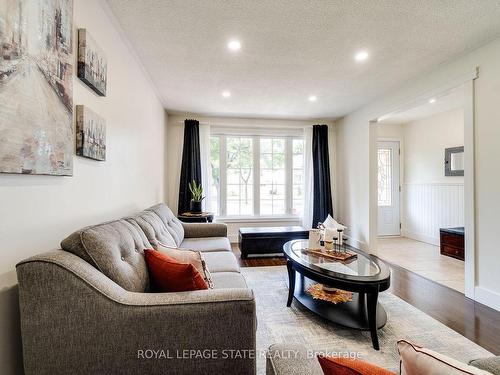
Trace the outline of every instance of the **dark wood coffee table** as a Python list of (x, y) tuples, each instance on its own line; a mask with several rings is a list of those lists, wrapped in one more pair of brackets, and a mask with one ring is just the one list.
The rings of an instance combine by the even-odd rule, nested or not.
[[(325, 257), (307, 254), (302, 249), (308, 248), (308, 240), (295, 240), (285, 243), (283, 249), (286, 257), (289, 280), (289, 292), (287, 306), (291, 306), (293, 298), (310, 310), (326, 319), (346, 327), (362, 330), (370, 330), (372, 343), (375, 350), (379, 350), (377, 330), (386, 325), (387, 317), (385, 310), (378, 302), (378, 293), (388, 289), (390, 285), (390, 268), (378, 258), (352, 247), (348, 246), (347, 249), (357, 254), (356, 258), (346, 261), (337, 261)], [(320, 300), (315, 300), (306, 292), (306, 288), (316, 282), (331, 287), (353, 292), (353, 301), (336, 304)], [(296, 273), (300, 276), (296, 282)]]

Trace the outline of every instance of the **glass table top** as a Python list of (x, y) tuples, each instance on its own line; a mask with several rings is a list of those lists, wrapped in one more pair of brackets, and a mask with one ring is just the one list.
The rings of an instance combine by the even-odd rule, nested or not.
[(351, 247), (348, 247), (348, 251), (356, 253), (356, 257), (344, 261), (340, 260), (337, 260), (319, 255), (308, 253), (304, 250), (308, 247), (308, 240), (296, 240), (285, 245), (285, 252), (296, 261), (304, 265), (324, 272), (328, 274), (332, 273), (341, 275), (359, 277), (368, 277), (377, 276), (380, 272), (380, 267), (368, 256), (364, 253)]

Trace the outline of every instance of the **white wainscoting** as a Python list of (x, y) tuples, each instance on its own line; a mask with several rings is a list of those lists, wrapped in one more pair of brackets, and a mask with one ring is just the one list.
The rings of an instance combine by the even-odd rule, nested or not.
[(451, 227), (464, 226), (464, 187), (463, 183), (408, 183), (403, 185), (402, 235), (406, 237), (436, 245), (439, 245), (439, 228), (446, 227)]

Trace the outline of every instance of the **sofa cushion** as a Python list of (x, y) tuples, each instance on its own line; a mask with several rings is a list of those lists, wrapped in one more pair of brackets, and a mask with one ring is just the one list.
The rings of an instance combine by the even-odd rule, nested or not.
[(208, 286), (202, 276), (193, 264), (179, 262), (173, 258), (159, 251), (152, 249), (145, 249), (145, 255), (146, 261), (151, 279), (153, 289), (158, 292), (181, 292), (208, 289)]
[(185, 238), (179, 247), (184, 248), (201, 251), (201, 252), (224, 251), (231, 252), (231, 245), (227, 237), (208, 237), (204, 238)]
[(84, 228), (73, 233), (61, 242), (61, 247), (87, 261), (116, 283), (128, 291), (143, 292), (149, 290), (149, 279), (143, 251), (146, 247), (151, 249), (151, 245), (137, 224), (122, 219)]
[(323, 356), (318, 356), (318, 361), (322, 368), (324, 375), (396, 375), (396, 374), (383, 368), (371, 363), (358, 359), (329, 356)]
[(146, 236), (148, 240), (153, 246), (155, 249), (159, 243), (169, 246), (178, 247), (176, 241), (172, 235), (173, 230), (168, 228), (164, 221), (155, 213), (149, 210), (145, 210), (132, 217), (126, 218), (127, 221), (132, 221), (136, 223), (142, 230)]
[(165, 204), (161, 203), (151, 207), (146, 210), (154, 213), (161, 219), (169, 233), (174, 239), (177, 246), (179, 248), (184, 238), (184, 230), (183, 226), (181, 222)]
[(248, 287), (244, 278), (239, 272), (211, 272), (212, 280), (214, 285), (214, 289), (237, 288), (248, 288)]
[(232, 252), (225, 251), (221, 252), (217, 252), (203, 252), (203, 258), (210, 272), (239, 272), (240, 270), (237, 260), (235, 256)]
[(422, 374), (431, 375), (484, 375), (491, 374), (478, 368), (465, 364), (459, 361), (425, 348), (413, 344), (405, 340), (400, 340), (397, 344), (400, 357), (400, 363), (401, 375), (418, 375)]
[(158, 246), (157, 250), (162, 253), (174, 259), (179, 262), (192, 264), (198, 271), (202, 276), (207, 284), (209, 288), (213, 288), (213, 285), (210, 272), (207, 266), (206, 262), (202, 253), (198, 251), (183, 249), (179, 249), (174, 247), (164, 246), (161, 242)]

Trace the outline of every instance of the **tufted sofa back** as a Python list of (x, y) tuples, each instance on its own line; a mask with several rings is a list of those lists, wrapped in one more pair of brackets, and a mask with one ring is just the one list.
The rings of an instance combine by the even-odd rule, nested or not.
[(145, 210), (132, 217), (126, 218), (127, 221), (137, 224), (142, 230), (148, 240), (155, 249), (159, 243), (169, 246), (177, 247), (178, 245), (171, 233), (175, 233), (173, 228), (169, 229), (165, 223), (155, 212), (149, 210)]
[(162, 222), (164, 226), (161, 231), (167, 231), (174, 240), (178, 248), (184, 239), (184, 228), (181, 222), (165, 204), (161, 203), (147, 209), (146, 211), (152, 212), (159, 217)]
[(73, 233), (61, 242), (62, 249), (70, 252), (85, 260), (126, 290), (136, 292), (144, 292), (149, 290), (149, 278), (143, 250), (152, 247), (139, 225), (133, 221), (121, 219), (84, 228)]

